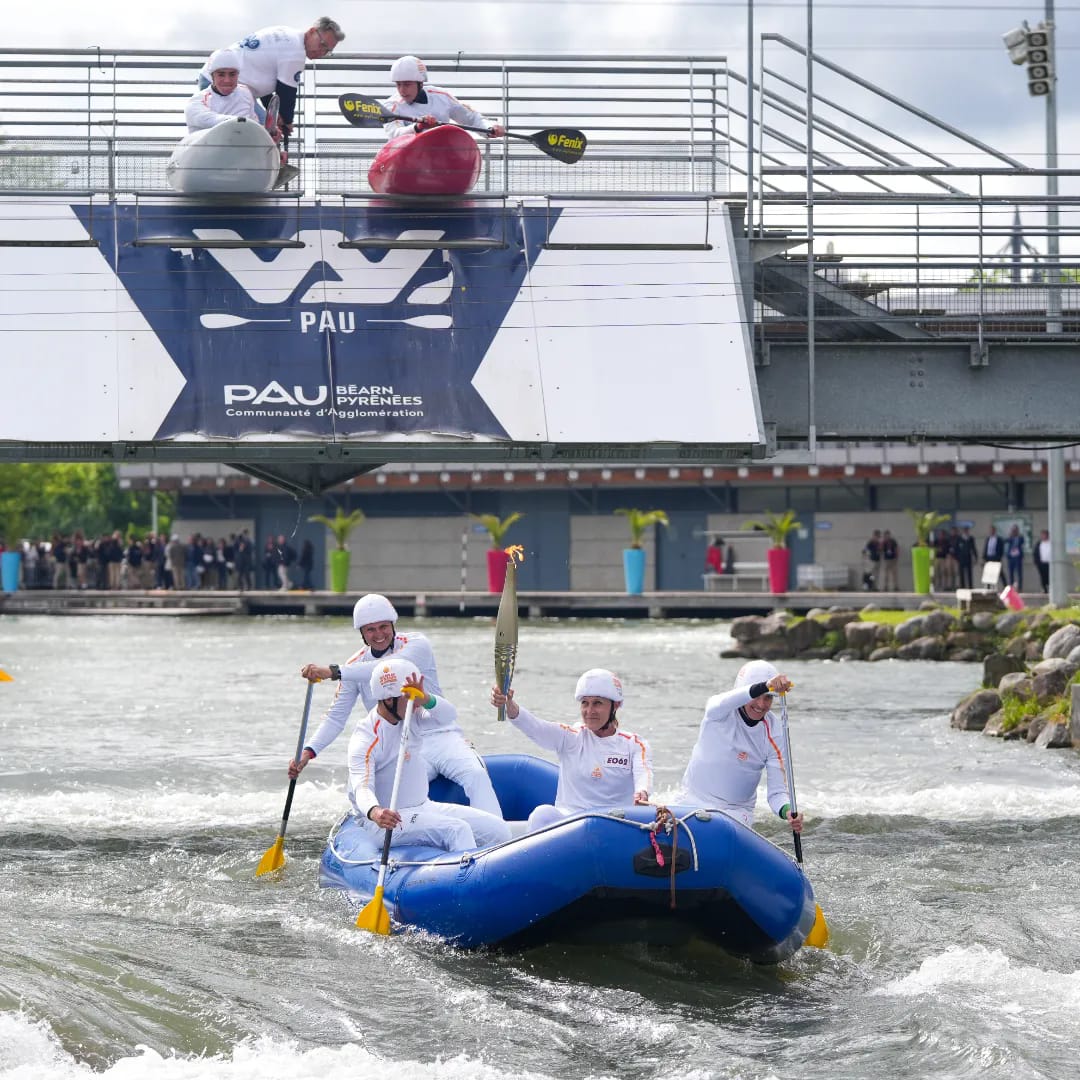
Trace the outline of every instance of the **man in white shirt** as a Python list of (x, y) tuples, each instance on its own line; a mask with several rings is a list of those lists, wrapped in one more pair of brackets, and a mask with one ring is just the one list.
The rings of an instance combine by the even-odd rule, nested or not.
[[(420, 633), (398, 633), (395, 626), (399, 615), (389, 600), (380, 594), (367, 594), (354, 605), (354, 627), (360, 632), (365, 645), (340, 666), (308, 664), (301, 669), (303, 678), (341, 680), (336, 695), (319, 728), (306, 745), (299, 760), (289, 763), (289, 776), (294, 777), (340, 735), (358, 699), (369, 712), (377, 703), (369, 688), (370, 674), (381, 661), (393, 658), (407, 659), (417, 665), (432, 693), (441, 694), (433, 650), (427, 637)], [(457, 721), (455, 712), (453, 718), (431, 726), (424, 744), (424, 755), (429, 765), (429, 780), (440, 774), (458, 783), (463, 789), (471, 805), (501, 818), (501, 808), (481, 757), (470, 745)]]
[(505, 706), (507, 718), (534, 742), (558, 755), (559, 777), (554, 805), (544, 804), (536, 807), (527, 820), (529, 830), (541, 829), (580, 811), (647, 803), (652, 782), (651, 750), (647, 741), (632, 732), (620, 730), (616, 714), (623, 700), (622, 682), (608, 669), (589, 669), (579, 678), (574, 694), (580, 705), (581, 724), (572, 726), (542, 720), (515, 703), (512, 689), (505, 694), (497, 687), (492, 688), (491, 703), (497, 708)]
[[(283, 134), (288, 135), (292, 132), (298, 88), (307, 59), (327, 58), (345, 35), (334, 20), (323, 15), (306, 31), (278, 25), (261, 29), (228, 47), (240, 54), (239, 82), (247, 87), (266, 105), (271, 95), (277, 92), (280, 105), (280, 121)], [(199, 75), (199, 84), (202, 89), (209, 85), (211, 73), (205, 64)]]
[[(427, 771), (423, 755), (409, 750), (412, 745), (422, 745), (429, 732), (456, 720), (456, 710), (451, 703), (425, 689), (424, 678), (416, 666), (408, 660), (396, 659), (378, 663), (371, 672), (368, 690), (377, 704), (357, 725), (348, 747), (349, 795), (366, 831), (379, 838), (384, 829), (392, 829), (391, 845), (412, 844), (432, 846), (451, 851), (471, 850), (510, 840), (510, 829), (501, 818), (472, 807), (429, 801)], [(414, 708), (398, 794), (397, 809), (390, 808), (407, 703), (405, 692), (407, 686), (425, 692)]]
[(802, 832), (803, 814), (791, 814), (785, 767), (781, 747), (785, 739), (781, 720), (770, 711), (774, 693), (785, 693), (793, 684), (771, 664), (761, 659), (745, 663), (737, 674), (733, 690), (708, 698), (698, 738), (683, 778), (684, 795), (676, 800), (680, 803), (724, 810), (748, 827), (752, 825), (758, 783), (764, 770), (768, 778), (767, 799), (774, 812), (790, 823), (793, 832)]
[(399, 121), (392, 121), (384, 125), (387, 137), (392, 138), (411, 130), (418, 133), (426, 128), (453, 121), (464, 126), (484, 129), (490, 137), (501, 137), (505, 131), (503, 125), (489, 122), (483, 115), (459, 101), (447, 90), (427, 83), (427, 69), (423, 61), (412, 55), (398, 58), (391, 67), (391, 80), (396, 84), (397, 92), (382, 103), (385, 109), (405, 118)]

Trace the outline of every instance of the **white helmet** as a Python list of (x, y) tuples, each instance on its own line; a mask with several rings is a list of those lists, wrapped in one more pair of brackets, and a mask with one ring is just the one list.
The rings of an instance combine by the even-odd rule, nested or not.
[(411, 676), (419, 676), (419, 671), (415, 664), (405, 659), (391, 659), (378, 663), (373, 670), (369, 684), (372, 695), (378, 701), (402, 696), (404, 683)]
[(376, 623), (387, 622), (396, 623), (399, 617), (394, 607), (386, 597), (380, 594), (366, 594), (357, 601), (354, 607), (353, 616), (354, 628), (358, 630), (365, 626)]
[(242, 58), (239, 50), (228, 48), (222, 48), (212, 53), (207, 64), (207, 68), (211, 75), (218, 70), (231, 69), (239, 71), (242, 65)]
[(392, 82), (414, 81), (423, 84), (427, 79), (427, 71), (426, 66), (420, 58), (410, 55), (399, 57), (393, 64), (390, 71)]
[(767, 683), (779, 674), (778, 670), (769, 662), (762, 660), (754, 660), (746, 662), (739, 670), (734, 681), (734, 688), (753, 686), (758, 683)]
[(579, 701), (586, 697), (601, 697), (620, 704), (623, 700), (623, 694), (621, 680), (612, 672), (605, 669), (590, 669), (582, 674), (577, 683), (575, 691), (575, 698)]

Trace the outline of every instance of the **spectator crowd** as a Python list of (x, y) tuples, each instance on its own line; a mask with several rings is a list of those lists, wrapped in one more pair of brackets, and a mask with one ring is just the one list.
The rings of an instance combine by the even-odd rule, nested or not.
[(88, 538), (79, 529), (70, 535), (54, 533), (51, 540), (23, 540), (11, 549), (21, 551), (21, 587), (28, 589), (160, 590), (235, 590), (313, 588), (314, 546), (310, 540), (304, 540), (299, 554), (283, 535), (269, 536), (259, 553), (247, 529), (216, 540), (196, 532), (183, 541), (177, 533), (125, 538), (120, 530)]

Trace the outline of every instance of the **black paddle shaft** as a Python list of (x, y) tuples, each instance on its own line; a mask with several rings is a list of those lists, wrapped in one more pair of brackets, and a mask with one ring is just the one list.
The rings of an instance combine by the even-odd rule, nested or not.
[[(309, 679), (307, 688), (295, 759), (299, 763), (303, 752), (310, 709), (315, 682)], [(291, 809), (293, 798), (297, 783), (297, 778), (292, 778), (289, 786), (279, 835), (284, 836)]]
[[(587, 145), (587, 139), (583, 132), (569, 128), (549, 128), (530, 134), (505, 131), (506, 137), (529, 142), (548, 156), (566, 164), (574, 164), (584, 155)], [(339, 96), (339, 109), (346, 120), (355, 127), (376, 127), (391, 122), (411, 119), (388, 111), (375, 99), (353, 93), (347, 93)], [(489, 135), (488, 129), (465, 125), (456, 125), (467, 131)]]

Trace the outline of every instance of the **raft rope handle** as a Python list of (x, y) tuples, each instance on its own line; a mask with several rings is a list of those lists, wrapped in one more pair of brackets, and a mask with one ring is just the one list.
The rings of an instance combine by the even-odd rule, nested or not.
[[(601, 818), (646, 831), (654, 830), (657, 823), (630, 821), (613, 814), (594, 811), (584, 811), (529, 834), (533, 836), (557, 828), (567, 821), (594, 817)], [(336, 832), (348, 819), (357, 815), (349, 810), (331, 827), (327, 841), (327, 846), (336, 859), (344, 865), (352, 866), (375, 865), (378, 861), (378, 855), (363, 859), (349, 858), (340, 853), (335, 846)], [(696, 840), (687, 820), (699, 812), (695, 809), (678, 819), (670, 812), (672, 827), (676, 830), (680, 826), (685, 830), (690, 841), (694, 872), (700, 868)], [(391, 860), (388, 868), (443, 865), (460, 866), (460, 856), (453, 858), (410, 860)], [(513, 838), (472, 854), (474, 859), (479, 859), (518, 841), (520, 837)]]
[(680, 822), (665, 805), (656, 805), (656, 820), (648, 826), (649, 830), (650, 840), (654, 849), (658, 866), (664, 867), (665, 862), (656, 838), (657, 831), (662, 828), (672, 836), (670, 868), (669, 874), (670, 906), (672, 910), (676, 910), (676, 872), (678, 848), (678, 827)]

